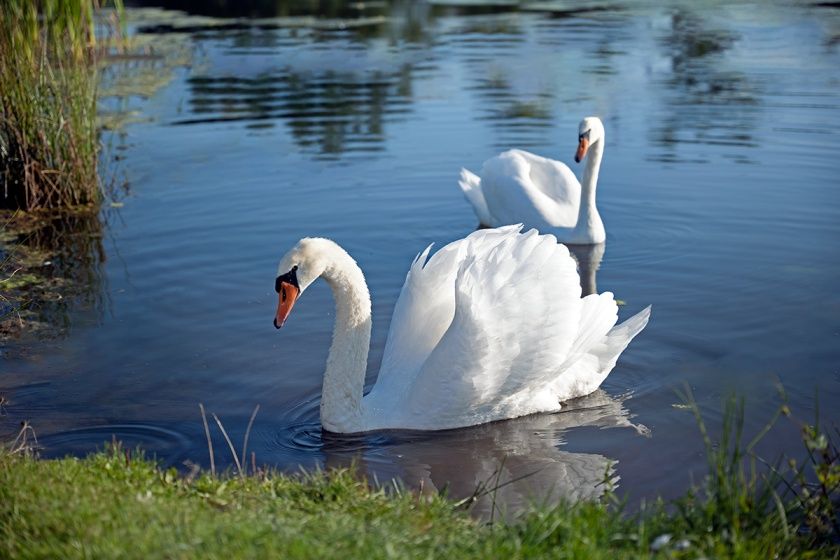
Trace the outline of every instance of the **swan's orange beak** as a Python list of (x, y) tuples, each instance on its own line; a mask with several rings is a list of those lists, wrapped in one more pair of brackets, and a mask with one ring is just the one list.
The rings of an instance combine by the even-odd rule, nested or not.
[(278, 329), (282, 327), (290, 313), (300, 293), (299, 288), (288, 282), (280, 282), (278, 293), (279, 300), (276, 315), (274, 321), (274, 326)]
[(585, 137), (580, 138), (579, 145), (576, 152), (575, 157), (575, 162), (580, 163), (585, 156), (589, 146), (589, 140)]

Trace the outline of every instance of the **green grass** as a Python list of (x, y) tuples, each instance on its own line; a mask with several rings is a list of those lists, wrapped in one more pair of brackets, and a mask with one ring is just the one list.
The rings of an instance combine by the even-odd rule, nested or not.
[[(98, 24), (94, 14), (95, 0), (4, 0), (0, 5), (0, 206), (35, 210), (97, 205), (102, 197), (97, 167), (100, 148), (96, 115), (99, 56), (104, 53), (102, 42), (97, 41)], [(120, 13), (122, 4), (118, 0), (116, 4)]]
[[(701, 431), (709, 444), (710, 473), (703, 483), (672, 504), (657, 502), (632, 515), (624, 511), (612, 493), (603, 501), (531, 509), (514, 522), (489, 524), (471, 518), (462, 505), (439, 495), (421, 496), (409, 491), (375, 488), (348, 469), (294, 476), (262, 471), (248, 476), (180, 475), (117, 445), (83, 459), (38, 460), (23, 452), (23, 445), (0, 453), (0, 557), (17, 558), (408, 558), (838, 558), (837, 505), (838, 449), (814, 426), (803, 426), (803, 436), (810, 457), (803, 466), (790, 465), (786, 472), (760, 476), (744, 458), (750, 445), (740, 448), (739, 405), (731, 403), (722, 440), (713, 444), (700, 420)], [(823, 496), (825, 501), (809, 501), (808, 496)]]

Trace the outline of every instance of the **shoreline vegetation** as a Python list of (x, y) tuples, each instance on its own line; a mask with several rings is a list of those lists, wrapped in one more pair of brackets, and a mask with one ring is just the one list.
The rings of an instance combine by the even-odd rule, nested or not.
[(102, 262), (100, 209), (105, 196), (99, 168), (101, 151), (100, 130), (97, 118), (101, 65), (104, 58), (124, 41), (122, 0), (113, 0), (113, 10), (103, 12), (98, 0), (7, 0), (0, 9), (0, 181), (0, 342), (27, 334), (48, 339), (65, 330), (69, 321), (67, 309), (76, 295), (91, 296), (98, 285), (98, 263)]
[(100, 143), (97, 122), (97, 93), (99, 82), (99, 63), (112, 47), (120, 42), (122, 3), (117, 0), (111, 18), (100, 18), (96, 0), (9, 0), (3, 4), (0, 31), (0, 173), (3, 182), (0, 206), (28, 211), (85, 207), (95, 211), (103, 198), (98, 169)]
[(107, 296), (103, 294), (105, 250), (103, 244), (109, 216), (124, 204), (120, 200), (127, 192), (112, 143), (123, 127), (139, 120), (136, 100), (148, 99), (171, 80), (176, 68), (192, 65), (191, 47), (183, 36), (161, 38), (126, 30), (129, 20), (147, 24), (173, 17), (160, 10), (136, 10), (129, 15), (120, 0), (42, 0), (11, 0), (0, 7), (0, 239), (0, 352), (27, 352), (19, 343), (61, 337), (73, 324), (73, 309), (92, 310), (97, 317), (107, 305)]
[(268, 469), (252, 469), (251, 474), (214, 474), (193, 465), (187, 474), (163, 468), (139, 451), (128, 450), (116, 442), (85, 458), (36, 459), (34, 432), (26, 423), (17, 440), (0, 452), (0, 556), (11, 558), (269, 558), (625, 558), (840, 558), (840, 458), (836, 442), (819, 425), (800, 424), (807, 460), (765, 464), (752, 455), (752, 448), (780, 418), (791, 414), (783, 405), (769, 426), (747, 444), (742, 443), (743, 400), (727, 402), (721, 438), (713, 442), (695, 404), (688, 405), (694, 411), (707, 451), (709, 470), (703, 482), (670, 504), (657, 499), (636, 512), (627, 512), (613, 490), (601, 501), (532, 506), (511, 522), (483, 522), (469, 516), (470, 499), (457, 502), (442, 494), (425, 495), (396, 485), (375, 487), (351, 468), (289, 476)]

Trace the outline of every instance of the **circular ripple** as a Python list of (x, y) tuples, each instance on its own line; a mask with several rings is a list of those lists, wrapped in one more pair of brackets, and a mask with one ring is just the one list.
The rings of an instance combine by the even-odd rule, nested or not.
[(409, 431), (383, 431), (360, 434), (336, 434), (323, 431), (319, 414), (320, 395), (316, 395), (294, 406), (279, 422), (279, 429), (267, 438), (270, 450), (293, 454), (327, 451), (333, 453), (350, 454), (374, 450), (416, 439), (417, 435)]
[(43, 454), (46, 458), (71, 454), (79, 456), (90, 453), (92, 449), (100, 448), (111, 441), (118, 441), (127, 449), (140, 447), (148, 453), (165, 459), (165, 464), (172, 464), (191, 447), (192, 442), (187, 436), (179, 432), (158, 426), (143, 424), (127, 423), (123, 424), (109, 424), (85, 427), (58, 432), (39, 437), (39, 442), (43, 449)]

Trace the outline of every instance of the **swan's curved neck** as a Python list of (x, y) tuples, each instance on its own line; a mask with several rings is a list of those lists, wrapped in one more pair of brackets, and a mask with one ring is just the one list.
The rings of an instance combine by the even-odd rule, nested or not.
[(587, 155), (581, 186), (581, 199), (579, 209), (579, 214), (576, 229), (590, 231), (603, 230), (602, 222), (595, 203), (598, 177), (604, 149), (604, 139), (600, 138), (592, 144)]
[(330, 431), (344, 433), (363, 431), (362, 399), (371, 333), (371, 308), (369, 292), (362, 272), (356, 263), (343, 249), (335, 245), (330, 252), (330, 263), (321, 275), (332, 289), (336, 305), (336, 315), (333, 336), (324, 376), (321, 405), (321, 419), (323, 427)]

